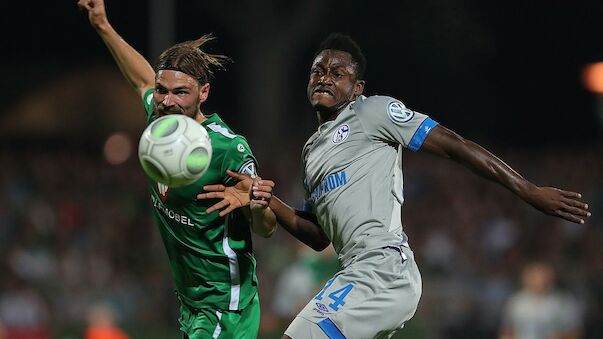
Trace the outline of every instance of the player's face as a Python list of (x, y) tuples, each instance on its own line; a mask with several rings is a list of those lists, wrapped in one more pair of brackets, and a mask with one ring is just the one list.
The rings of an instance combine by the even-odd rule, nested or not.
[(320, 112), (336, 112), (363, 92), (364, 85), (364, 81), (357, 80), (356, 67), (349, 52), (327, 49), (318, 54), (311, 67), (309, 81), (307, 89), (308, 98), (313, 107)]
[(171, 114), (183, 114), (193, 118), (200, 112), (200, 104), (206, 100), (209, 90), (209, 84), (200, 85), (197, 80), (190, 76), (179, 71), (169, 70), (160, 70), (156, 76), (156, 81), (154, 93), (154, 106), (156, 112), (160, 116)]

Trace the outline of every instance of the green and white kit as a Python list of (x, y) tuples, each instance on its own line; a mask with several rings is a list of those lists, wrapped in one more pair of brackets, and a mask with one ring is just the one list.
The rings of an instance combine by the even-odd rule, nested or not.
[[(256, 338), (259, 325), (258, 281), (256, 275), (256, 261), (252, 254), (251, 232), (247, 218), (238, 210), (220, 218), (218, 211), (208, 214), (205, 210), (216, 202), (209, 200), (198, 201), (196, 195), (204, 191), (202, 186), (212, 184), (231, 184), (233, 179), (226, 175), (226, 169), (255, 176), (257, 163), (245, 138), (234, 133), (216, 114), (206, 116), (207, 120), (202, 123), (209, 135), (213, 150), (211, 162), (207, 171), (199, 180), (188, 186), (171, 188), (148, 179), (154, 215), (168, 255), (176, 289), (176, 293), (181, 303), (180, 327), (190, 339), (203, 338)], [(153, 89), (144, 93), (143, 100), (148, 124), (156, 118), (153, 111)], [(237, 332), (241, 328), (246, 328), (246, 334)]]

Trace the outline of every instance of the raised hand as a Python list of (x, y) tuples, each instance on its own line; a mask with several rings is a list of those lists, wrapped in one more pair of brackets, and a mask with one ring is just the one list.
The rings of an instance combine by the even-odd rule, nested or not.
[(536, 187), (531, 190), (528, 196), (525, 200), (537, 209), (546, 214), (562, 218), (575, 223), (583, 224), (586, 217), (590, 217), (591, 214), (588, 210), (588, 205), (580, 200), (583, 197), (577, 192), (566, 191), (552, 187)]
[(85, 9), (88, 13), (89, 18), (90, 22), (93, 27), (98, 27), (108, 23), (105, 7), (104, 0), (79, 0), (78, 5), (81, 9)]

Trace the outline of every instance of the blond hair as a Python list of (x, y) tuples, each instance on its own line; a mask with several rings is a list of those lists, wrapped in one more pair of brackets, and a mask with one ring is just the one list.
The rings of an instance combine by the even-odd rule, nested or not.
[(208, 42), (216, 39), (211, 33), (202, 36), (198, 39), (179, 43), (167, 49), (161, 53), (155, 66), (155, 71), (166, 70), (173, 70), (182, 72), (196, 79), (201, 84), (208, 83), (210, 78), (213, 77), (214, 69), (224, 70), (226, 63), (231, 62), (231, 59), (224, 55), (211, 54), (203, 51), (201, 47)]

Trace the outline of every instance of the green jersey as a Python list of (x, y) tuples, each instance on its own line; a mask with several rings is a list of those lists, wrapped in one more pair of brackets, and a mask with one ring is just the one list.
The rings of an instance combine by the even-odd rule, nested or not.
[[(220, 218), (218, 211), (208, 214), (205, 210), (217, 201), (208, 200), (198, 201), (195, 196), (203, 191), (203, 186), (210, 184), (231, 184), (232, 178), (226, 175), (226, 169), (255, 176), (256, 161), (245, 138), (236, 134), (214, 113), (202, 124), (208, 132), (213, 149), (211, 162), (207, 171), (198, 181), (183, 187), (171, 188), (148, 179), (149, 183), (154, 214), (169, 258), (178, 297), (183, 304), (191, 308), (215, 308), (225, 310), (240, 310), (246, 307), (257, 294), (257, 278), (255, 272), (256, 263), (252, 253), (251, 231), (247, 218), (238, 210)], [(143, 98), (148, 124), (156, 118), (153, 112), (153, 89), (144, 94)]]

